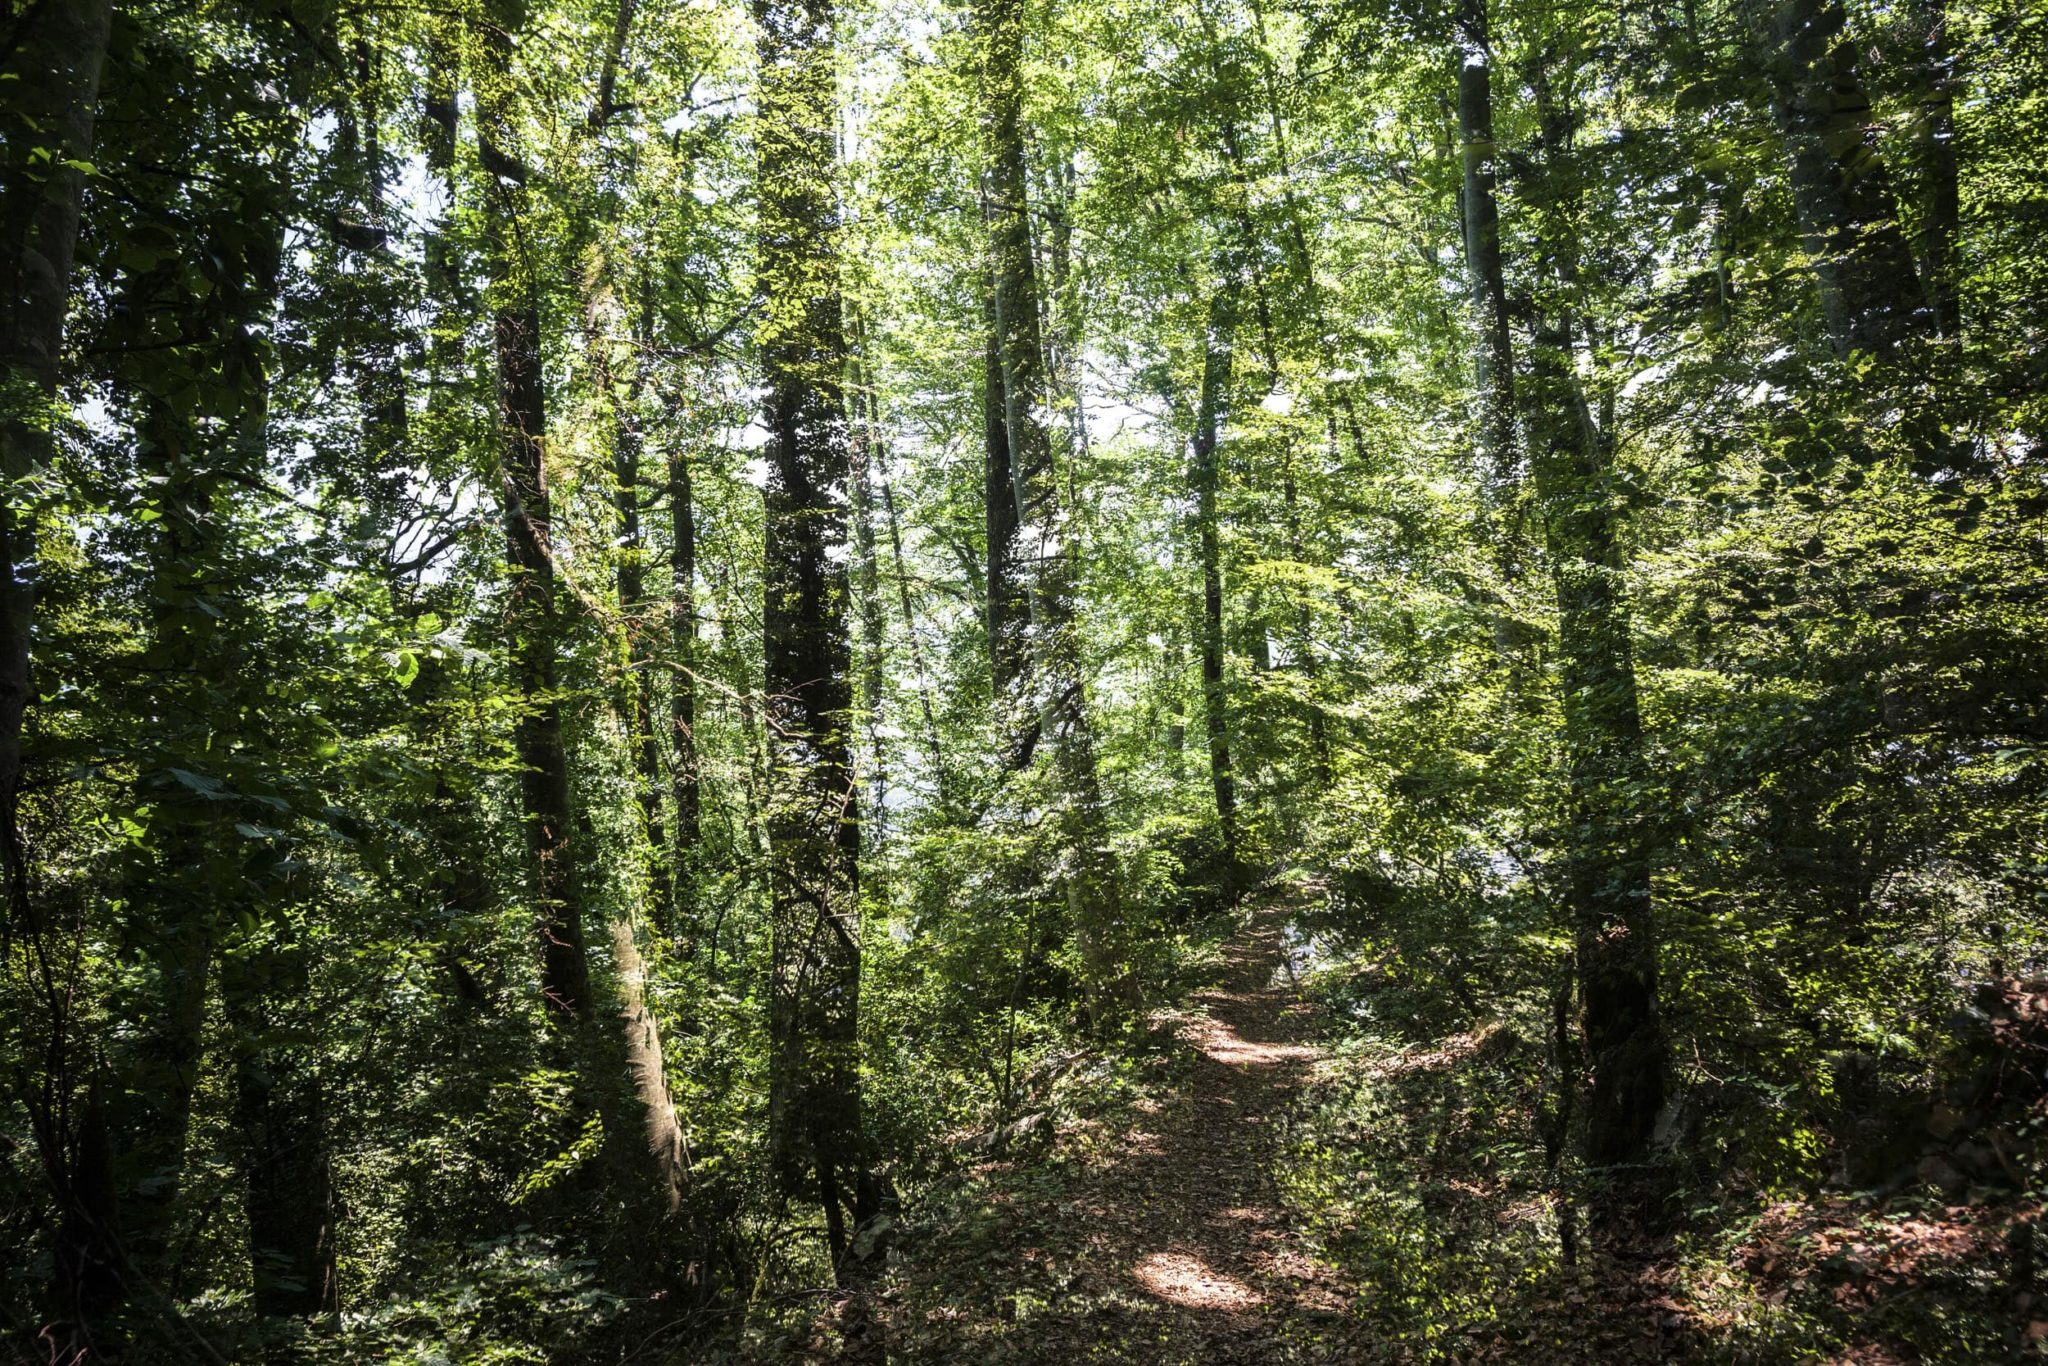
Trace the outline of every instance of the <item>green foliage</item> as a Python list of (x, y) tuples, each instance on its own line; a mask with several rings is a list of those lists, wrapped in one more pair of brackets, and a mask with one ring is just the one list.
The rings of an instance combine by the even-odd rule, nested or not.
[[(1375, 1332), (1445, 1358), (1526, 1312), (1512, 1350), (1552, 1351), (1571, 1329), (1561, 1232), (1626, 1182), (1580, 1161), (1603, 1068), (1587, 1046), (1587, 978), (1641, 872), (1665, 1105), (1642, 1152), (1693, 1301), (1726, 1316), (1684, 1350), (1769, 1358), (1882, 1342), (1934, 1357), (2021, 1346), (1984, 1246), (1854, 1326), (1818, 1271), (1773, 1306), (1777, 1272), (1712, 1273), (1791, 1216), (1897, 1225), (1980, 1135), (2002, 1153), (1946, 1181), (1976, 1229), (2026, 1207), (2043, 1140), (2038, 1046), (2019, 1008), (2048, 957), (2048, 572), (2041, 535), (2048, 408), (2048, 62), (2035, 7), (2006, 0), (1782, 7), (1844, 31), (1824, 80), (1744, 4), (1031, 4), (1019, 71), (992, 73), (974, 13), (930, 4), (830, 6), (832, 109), (783, 128), (760, 97), (759, 14), (734, 0), (461, 0), (427, 7), (147, 0), (113, 6), (89, 149), (44, 135), (59, 72), (15, 69), (78, 0), (48, 0), (5, 20), (4, 507), (0, 670), (1, 838), (0, 1056), (0, 1320), (142, 1359), (190, 1357), (191, 1337), (313, 1360), (577, 1361), (615, 1343), (796, 1352), (832, 1268), (820, 1191), (777, 1152), (793, 1053), (776, 1050), (776, 970), (813, 962), (780, 932), (770, 812), (801, 774), (771, 681), (761, 376), (791, 303), (758, 275), (787, 187), (761, 183), (764, 149), (797, 135), (833, 164), (815, 227), (833, 249), (777, 278), (839, 281), (845, 352), (804, 358), (810, 382), (846, 389), (859, 485), (821, 493), (849, 521), (845, 615), (860, 892), (832, 1004), (858, 1023), (856, 1166), (887, 1214), (855, 1239), (978, 1219), (966, 1170), (1040, 1126), (1137, 1096), (1142, 1059), (1250, 892), (1272, 878), (1310, 894), (1289, 951), (1344, 1041), (1337, 1079), (1292, 1132), (1284, 1179), (1301, 1223), (1362, 1280)], [(1021, 88), (1027, 205), (1079, 690), (1029, 723), (998, 705), (986, 621), (991, 75)], [(1487, 455), (1466, 236), (1468, 149), (1495, 177), (1514, 449)], [(1219, 317), (1234, 318), (1212, 487), (1198, 498), (1192, 453)], [(545, 571), (506, 537), (530, 526), (506, 453), (526, 435), (547, 489)], [(1073, 820), (1058, 754), (1085, 717), (1104, 795), (1099, 828)], [(646, 1096), (667, 1089), (682, 1161), (674, 1211), (647, 1177)], [(34, 318), (49, 209), (76, 204), (76, 268)], [(1491, 142), (1461, 147), (1458, 75), (1480, 46), (1484, 36)], [(544, 997), (542, 964), (570, 946), (596, 986), (584, 1019)], [(510, 431), (511, 366), (525, 359), (547, 430)], [(551, 745), (569, 818), (542, 831), (534, 794)], [(1098, 867), (1122, 910), (1101, 927), (1069, 892)], [(1210, 756), (1227, 748), (1240, 805), (1228, 848)], [(1105, 978), (1129, 998), (1128, 1036), (1089, 1021)], [(1221, 631), (1205, 638), (1203, 547), (1215, 546)], [(1884, 201), (1829, 238), (1829, 194)], [(1223, 645), (1211, 736), (1203, 642)], [(535, 354), (507, 344), (530, 305)]]

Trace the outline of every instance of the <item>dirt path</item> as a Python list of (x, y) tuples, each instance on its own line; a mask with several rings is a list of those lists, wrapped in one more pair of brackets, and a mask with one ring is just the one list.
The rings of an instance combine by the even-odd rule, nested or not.
[(1332, 1270), (1313, 1261), (1290, 1226), (1271, 1174), (1283, 1119), (1319, 1059), (1310, 1008), (1299, 1000), (1283, 967), (1282, 912), (1265, 907), (1230, 945), (1221, 985), (1199, 994), (1178, 1035), (1190, 1049), (1181, 1086), (1167, 1099), (1141, 1102), (1130, 1125), (1100, 1136), (1058, 1180), (1035, 1179), (1031, 1164), (1021, 1162), (995, 1179), (957, 1237), (910, 1251), (907, 1272), (884, 1297), (882, 1342), (890, 1360), (1205, 1363), (1366, 1360), (1370, 1357), (1345, 1311), (1352, 1294)]

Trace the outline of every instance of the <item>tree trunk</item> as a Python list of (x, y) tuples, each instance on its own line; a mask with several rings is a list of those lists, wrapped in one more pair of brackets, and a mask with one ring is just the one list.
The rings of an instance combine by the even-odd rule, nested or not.
[(1580, 208), (1570, 169), (1559, 166), (1571, 151), (1568, 113), (1555, 107), (1539, 70), (1537, 85), (1544, 153), (1539, 224), (1541, 260), (1554, 302), (1532, 337), (1525, 397), (1531, 460), (1558, 606), (1570, 832), (1567, 850), (1582, 1019), (1593, 1081), (1585, 1118), (1587, 1158), (1597, 1168), (1644, 1162), (1664, 1096), (1665, 1051), (1658, 1006), (1658, 946), (1652, 914), (1651, 864), (1639, 804), (1646, 779), (1629, 610), (1624, 596), (1609, 436), (1597, 426), (1581, 389), (1573, 351), (1576, 322), (1568, 302), (1579, 288), (1575, 217)]
[(859, 317), (849, 309), (849, 405), (852, 427), (849, 484), (854, 542), (854, 588), (861, 630), (861, 710), (869, 741), (871, 797), (866, 836), (871, 848), (882, 845), (888, 787), (882, 727), (886, 657), (885, 622), (881, 595), (873, 492), (880, 458), (880, 426), (866, 360), (867, 339)]
[(1458, 22), (1462, 59), (1458, 79), (1458, 108), (1461, 143), (1464, 250), (1475, 339), (1474, 351), (1480, 442), (1486, 473), (1499, 495), (1515, 478), (1513, 367), (1499, 233), (1499, 221), (1492, 162), (1494, 151), (1490, 82), (1490, 49), (1485, 0), (1462, 0)]
[(1087, 713), (1073, 602), (1078, 562), (1050, 448), (1038, 286), (1030, 236), (1022, 121), (1023, 6), (1020, 0), (979, 0), (976, 17), (984, 50), (981, 75), (998, 361), (1017, 521), (1030, 569), (1029, 723), (1051, 740), (1063, 804), (1059, 825), (1067, 851), (1066, 896), (1081, 950), (1088, 1009), (1098, 1031), (1116, 1027), (1135, 1004), (1136, 983), (1129, 970), (1122, 911), (1107, 842), (1107, 813), (1097, 770), (1094, 737)]
[(1916, 252), (1925, 299), (1935, 331), (1945, 339), (1960, 336), (1961, 326), (1955, 279), (1955, 251), (1960, 232), (1960, 192), (1954, 116), (1955, 59), (1950, 40), (1947, 0), (1920, 0), (1908, 9), (1909, 22), (1919, 45), (1911, 67), (1911, 86), (1917, 107), (1911, 122), (1912, 163), (1919, 199)]
[(327, 1122), (322, 1086), (317, 1073), (318, 1045), (292, 1013), (305, 1010), (311, 983), (305, 948), (287, 938), (289, 931), (266, 927), (222, 956), (222, 993), (233, 1035), (236, 1128), (255, 1309), (264, 1317), (299, 1319), (337, 1312), (339, 1305), (335, 1258), (335, 1194), (327, 1143)]
[(1906, 336), (1913, 323), (1920, 290), (1911, 251), (1899, 226), (1889, 176), (1875, 144), (1870, 102), (1858, 72), (1855, 46), (1846, 40), (1843, 0), (1779, 0), (1775, 14), (1775, 49), (1770, 66), (1775, 92), (1774, 107), (1788, 158), (1794, 201), (1807, 257), (1816, 280), (1829, 342), (1839, 358), (1858, 350), (1882, 354)]
[(650, 645), (645, 573), (647, 551), (641, 523), (644, 443), (635, 406), (641, 386), (636, 376), (615, 417), (613, 439), (617, 512), (621, 527), (616, 583), (625, 624), (628, 674), (631, 685), (631, 725), (637, 796), (648, 854), (650, 919), (665, 938), (672, 939), (679, 928), (674, 872), (662, 812), (661, 744), (655, 727), (654, 664)]
[(1052, 189), (1049, 219), (1049, 249), (1056, 344), (1053, 369), (1067, 423), (1069, 459), (1077, 460), (1085, 456), (1088, 448), (1082, 351), (1084, 332), (1081, 280), (1075, 265), (1072, 241), (1076, 171), (1071, 154), (1053, 157), (1048, 171)]
[(605, 1124), (608, 1152), (619, 1170), (629, 1208), (673, 1212), (680, 1201), (682, 1136), (667, 1091), (658, 1034), (642, 1000), (640, 966), (629, 922), (610, 926), (618, 980), (611, 1012), (599, 1013), (584, 938), (582, 897), (571, 842), (575, 824), (558, 677), (558, 652), (564, 632), (554, 579), (552, 512), (545, 465), (546, 421), (536, 270), (519, 236), (526, 173), (511, 138), (513, 24), (501, 22), (480, 28), (481, 62), (475, 75), (479, 157), (493, 178), (487, 209), (497, 369), (503, 507), (512, 585), (508, 603), (514, 683), (524, 708), (515, 732), (532, 896), (540, 942), (542, 1000), (549, 1020), (573, 1042), (581, 1082)]
[(912, 669), (916, 684), (932, 767), (936, 798), (941, 810), (950, 810), (952, 786), (932, 702), (916, 615), (912, 603), (899, 523), (892, 488), (885, 477), (881, 482), (881, 492), (896, 578), (899, 602), (910, 649)]
[(989, 642), (993, 694), (999, 716), (1010, 703), (1026, 666), (1029, 612), (1019, 559), (1018, 507), (1013, 479), (1010, 440), (1005, 416), (1002, 366), (993, 273), (985, 294), (986, 340), (982, 378), (984, 446), (984, 494), (986, 560), (985, 621)]
[(670, 567), (671, 578), (670, 625), (675, 662), (670, 696), (671, 752), (671, 787), (676, 826), (672, 878), (676, 900), (675, 925), (694, 945), (696, 876), (702, 825), (698, 751), (696, 746), (698, 639), (696, 592), (696, 528), (689, 454), (680, 438), (670, 450), (667, 469), (671, 526)]
[(830, 0), (759, 0), (759, 275), (766, 311), (759, 342), (764, 369), (767, 478), (764, 563), (764, 685), (774, 772), (768, 815), (773, 938), (770, 1016), (771, 1146), (784, 1193), (799, 1194), (807, 1174), (824, 1214), (834, 1272), (843, 1285), (873, 1267), (879, 1250), (867, 1232), (881, 1212), (881, 1190), (868, 1160), (859, 1075), (858, 1028), (861, 959), (858, 872), (860, 825), (848, 745), (852, 713), (845, 549), (851, 455), (843, 381), (848, 361), (840, 280), (835, 151), (835, 48)]
[(459, 422), (450, 401), (462, 383), (465, 358), (464, 336), (468, 312), (464, 307), (462, 272), (451, 230), (457, 199), (456, 156), (459, 135), (458, 66), (453, 36), (437, 26), (427, 42), (423, 115), (420, 128), (428, 179), (441, 196), (440, 212), (430, 221), (423, 236), (423, 268), (425, 292), (431, 309), (425, 457), (429, 469), (439, 474), (451, 471), (458, 461), (461, 444)]
[(18, 13), (0, 71), (9, 79), (0, 128), (4, 136), (5, 175), (0, 198), (0, 411), (0, 475), (8, 492), (0, 501), (0, 857), (12, 919), (26, 926), (30, 912), (18, 823), (22, 726), (30, 695), (30, 654), (35, 608), (35, 530), (32, 513), (16, 506), (14, 494), (50, 463), (61, 351), (83, 184), (81, 165), (91, 156), (98, 88), (109, 35), (111, 0), (45, 0)]
[(1234, 861), (1237, 853), (1236, 792), (1229, 738), (1229, 711), (1226, 690), (1219, 493), (1220, 481), (1219, 438), (1229, 404), (1237, 314), (1235, 262), (1223, 261), (1209, 306), (1198, 411), (1193, 435), (1191, 475), (1196, 497), (1195, 517), (1202, 588), (1200, 627), (1204, 712), (1208, 736), (1209, 770), (1217, 817), (1227, 856)]

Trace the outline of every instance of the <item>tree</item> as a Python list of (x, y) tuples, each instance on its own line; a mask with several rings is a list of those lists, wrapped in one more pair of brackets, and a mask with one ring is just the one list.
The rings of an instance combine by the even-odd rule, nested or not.
[(784, 1190), (796, 1194), (807, 1176), (824, 1211), (834, 1273), (845, 1285), (876, 1259), (883, 1192), (871, 1168), (863, 1122), (858, 1053), (861, 966), (858, 796), (851, 765), (852, 687), (848, 629), (847, 504), (852, 458), (844, 382), (848, 361), (840, 277), (834, 143), (836, 109), (833, 13), (825, 0), (757, 0), (761, 70), (759, 279), (766, 310), (759, 343), (765, 374), (764, 422), (769, 432), (764, 563), (764, 685), (774, 774), (768, 814), (774, 937), (770, 1007), (772, 1140)]
[(1099, 1030), (1112, 1028), (1132, 1006), (1133, 983), (1126, 969), (1123, 911), (1106, 847), (1107, 821), (1085, 691), (1073, 603), (1077, 551), (1054, 469), (1040, 327), (1041, 304), (1031, 240), (1022, 117), (1023, 9), (1011, 0), (989, 0), (977, 7), (984, 155), (986, 160), (996, 366), (1001, 378), (1003, 431), (1019, 540), (1028, 574), (1029, 656), (1018, 722), (1030, 738), (1018, 751), (1028, 755), (1037, 740), (1050, 739), (1061, 796), (1065, 895), (1081, 948), (1090, 1014)]

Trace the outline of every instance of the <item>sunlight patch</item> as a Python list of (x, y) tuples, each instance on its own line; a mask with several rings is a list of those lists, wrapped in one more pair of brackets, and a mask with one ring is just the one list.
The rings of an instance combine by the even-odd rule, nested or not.
[(1322, 1051), (1311, 1045), (1246, 1040), (1222, 1022), (1210, 1019), (1198, 1023), (1188, 1031), (1188, 1039), (1212, 1060), (1230, 1066), (1262, 1066), (1280, 1063), (1313, 1061), (1320, 1057)]
[(1262, 1302), (1259, 1295), (1241, 1282), (1212, 1270), (1202, 1260), (1187, 1253), (1162, 1252), (1149, 1255), (1132, 1268), (1134, 1277), (1153, 1296), (1181, 1306), (1200, 1309), (1235, 1310), (1253, 1307)]

